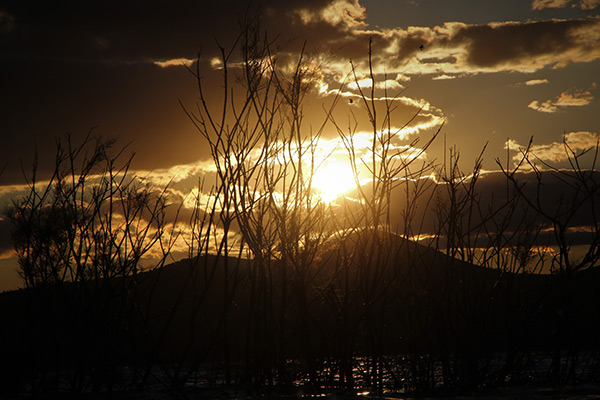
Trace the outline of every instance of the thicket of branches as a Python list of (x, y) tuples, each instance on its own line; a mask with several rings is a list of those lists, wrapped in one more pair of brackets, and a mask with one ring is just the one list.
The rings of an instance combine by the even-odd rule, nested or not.
[(162, 189), (143, 186), (131, 176), (129, 170), (131, 158), (121, 163), (119, 159), (122, 154), (110, 155), (114, 142), (86, 137), (81, 144), (73, 144), (68, 134), (64, 140), (57, 139), (55, 165), (50, 177), (42, 180), (37, 177), (37, 157), (34, 163), (31, 177), (27, 182), (29, 189), (27, 195), (16, 200), (6, 213), (13, 225), (12, 238), (19, 265), (19, 271), (26, 286), (31, 287), (63, 282), (78, 282), (134, 275), (140, 272), (140, 260), (151, 251), (161, 251), (161, 262), (165, 258), (170, 246), (165, 218), (166, 199)]
[[(375, 94), (377, 80), (369, 54), (370, 89), (360, 87), (361, 75), (351, 63), (348, 77), (358, 88), (358, 101), (371, 129), (370, 155), (361, 158), (355, 144), (357, 127), (344, 128), (333, 115), (341, 94), (324, 110), (323, 124), (316, 128), (303, 124), (303, 99), (311, 87), (315, 64), (304, 50), (293, 63), (282, 62), (269, 38), (255, 26), (246, 27), (231, 50), (221, 48), (222, 94), (219, 105), (205, 93), (199, 59), (193, 72), (200, 98), (196, 108), (181, 104), (210, 149), (216, 172), (214, 186), (198, 188), (196, 204), (183, 234), (167, 216), (167, 190), (140, 185), (129, 169), (131, 158), (119, 164), (120, 153), (110, 156), (111, 142), (57, 143), (56, 167), (49, 180), (40, 182), (34, 168), (27, 195), (13, 204), (7, 215), (14, 225), (13, 238), (23, 280), (29, 288), (20, 323), (29, 332), (23, 339), (9, 330), (4, 339), (25, 342), (25, 361), (11, 369), (17, 391), (26, 386), (31, 393), (119, 390), (157, 385), (175, 396), (185, 395), (191, 386), (262, 392), (385, 391), (471, 391), (482, 387), (533, 380), (560, 384), (599, 379), (600, 357), (592, 334), (600, 322), (595, 270), (600, 255), (600, 224), (596, 217), (600, 184), (597, 171), (580, 166), (582, 157), (565, 145), (571, 171), (537, 165), (530, 147), (523, 150), (522, 162), (512, 168), (499, 164), (506, 179), (506, 191), (499, 200), (481, 191), (483, 151), (468, 174), (461, 170), (458, 152), (451, 148), (446, 166), (421, 158), (438, 134), (397, 147), (402, 129), (394, 119), (395, 95), (385, 91), (382, 102)], [(346, 149), (356, 182), (355, 201), (337, 204), (322, 202), (311, 182), (320, 165), (317, 148), (325, 129), (335, 129)], [(568, 236), (581, 209), (590, 210), (588, 248), (575, 261)], [(563, 196), (557, 206), (544, 202), (544, 182), (550, 175), (572, 189), (573, 197)], [(176, 239), (186, 241), (190, 258), (168, 268), (162, 268)], [(427, 224), (434, 229), (427, 247), (414, 242)], [(143, 266), (142, 260), (152, 252), (154, 264)], [(369, 171), (367, 184), (360, 171)]]

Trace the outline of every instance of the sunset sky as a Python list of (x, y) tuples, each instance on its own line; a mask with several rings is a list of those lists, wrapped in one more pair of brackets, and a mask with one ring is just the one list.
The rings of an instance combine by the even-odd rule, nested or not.
[[(285, 59), (294, 59), (306, 41), (306, 51), (318, 67), (317, 79), (305, 102), (305, 127), (318, 127), (325, 119), (324, 110), (341, 88), (343, 99), (335, 109), (340, 119), (352, 112), (363, 117), (355, 86), (343, 84), (353, 62), (360, 77), (365, 73), (369, 39), (373, 42), (373, 63), (382, 96), (384, 84), (388, 91), (399, 95), (396, 126), (400, 127), (422, 107), (420, 114), (405, 133), (406, 140), (427, 139), (444, 123), (441, 136), (427, 152), (429, 160), (442, 160), (444, 146), (456, 145), (467, 170), (487, 142), (483, 169), (497, 170), (496, 159), (512, 159), (533, 135), (535, 152), (539, 160), (559, 165), (564, 162), (563, 138), (578, 152), (596, 145), (600, 132), (600, 0), (334, 0), (282, 1), (278, 0), (201, 2), (181, 1), (125, 2), (39, 1), (0, 1), (0, 131), (3, 139), (0, 148), (0, 202), (3, 206), (22, 191), (23, 171), (29, 172), (35, 150), (39, 151), (42, 171), (52, 166), (55, 138), (69, 131), (76, 138), (83, 138), (92, 127), (97, 135), (131, 145), (136, 154), (134, 169), (159, 185), (173, 179), (178, 190), (190, 189), (199, 174), (208, 171), (208, 148), (183, 111), (179, 102), (193, 107), (198, 97), (194, 78), (184, 67), (193, 63), (201, 50), (200, 67), (208, 94), (216, 99), (221, 95), (220, 66), (216, 41), (227, 49), (233, 45), (243, 16), (260, 14), (263, 29), (276, 40)], [(14, 274), (15, 260), (10, 249), (7, 222), (0, 220), (0, 290), (12, 286), (1, 281)], [(332, 126), (324, 131), (323, 144), (335, 143), (338, 134)], [(358, 131), (367, 128), (362, 119)]]

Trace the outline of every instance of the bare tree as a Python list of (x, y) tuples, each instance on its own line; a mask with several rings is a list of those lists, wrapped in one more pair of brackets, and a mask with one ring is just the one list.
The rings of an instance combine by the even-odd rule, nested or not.
[(59, 282), (75, 282), (131, 275), (140, 272), (142, 259), (152, 251), (158, 250), (156, 266), (162, 265), (168, 253), (172, 239), (166, 221), (166, 195), (164, 189), (141, 185), (129, 172), (131, 157), (121, 164), (117, 164), (122, 151), (115, 156), (109, 155), (114, 142), (86, 137), (79, 146), (72, 143), (71, 137), (67, 135), (64, 142), (58, 138), (54, 168), (48, 180), (39, 180), (37, 157), (34, 163), (32, 177), (28, 180), (29, 192), (25, 197), (15, 200), (6, 213), (12, 224), (12, 236), (20, 268), (20, 273), (27, 287)]
[(114, 383), (111, 378), (118, 367), (136, 351), (133, 320), (139, 305), (136, 293), (136, 277), (140, 272), (158, 268), (164, 264), (177, 235), (166, 219), (167, 199), (165, 190), (142, 184), (130, 173), (131, 157), (120, 162), (124, 148), (111, 156), (114, 143), (89, 136), (76, 146), (68, 134), (63, 140), (58, 139), (54, 168), (47, 179), (40, 178), (36, 156), (31, 177), (28, 181), (29, 191), (25, 196), (14, 201), (5, 213), (12, 224), (12, 237), (19, 264), (19, 272), (28, 288), (26, 313), (27, 329), (25, 336), (27, 347), (25, 351), (31, 358), (31, 383), (34, 391), (59, 390), (63, 384), (76, 393), (90, 390), (90, 385), (96, 390), (111, 388)]

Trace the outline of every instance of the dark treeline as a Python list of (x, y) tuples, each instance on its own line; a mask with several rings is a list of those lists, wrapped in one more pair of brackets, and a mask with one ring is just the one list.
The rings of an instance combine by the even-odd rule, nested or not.
[[(333, 113), (341, 93), (326, 110), (323, 125), (317, 130), (303, 126), (303, 95), (312, 88), (315, 63), (304, 52), (297, 61), (277, 58), (272, 42), (251, 24), (240, 36), (234, 53), (222, 50), (223, 97), (206, 99), (199, 70), (190, 70), (197, 80), (200, 101), (194, 109), (182, 106), (209, 146), (216, 170), (216, 183), (205, 192), (201, 185), (192, 212), (170, 201), (168, 189), (142, 184), (129, 170), (131, 159), (121, 162), (122, 151), (114, 155), (112, 143), (89, 138), (80, 145), (58, 140), (55, 170), (48, 181), (38, 180), (36, 168), (29, 179), (30, 191), (7, 210), (25, 289), (0, 295), (2, 355), (0, 385), (5, 396), (161, 390), (174, 397), (193, 395), (194, 391), (226, 390), (228, 394), (304, 394), (369, 391), (373, 393), (469, 393), (486, 388), (533, 383), (558, 386), (599, 381), (600, 276), (596, 268), (600, 254), (600, 224), (596, 216), (600, 178), (594, 169), (580, 167), (586, 154), (576, 154), (564, 143), (571, 170), (537, 166), (529, 148), (523, 150), (520, 163), (512, 167), (498, 163), (506, 189), (498, 199), (487, 190), (480, 155), (469, 174), (460, 170), (458, 153), (452, 150), (442, 166), (421, 157), (438, 135), (405, 146), (394, 119), (394, 96), (377, 97), (373, 65), (363, 66), (373, 85), (361, 89), (359, 67), (351, 64), (349, 78), (358, 87), (356, 96), (371, 127), (369, 155), (362, 155), (356, 145), (357, 125), (342, 128)], [(315, 193), (311, 180), (319, 166), (317, 147), (325, 126), (336, 128), (348, 154), (357, 184), (352, 200), (336, 204), (324, 203)], [(187, 259), (165, 266), (176, 243), (186, 243)], [(583, 237), (575, 255), (571, 238), (575, 227)], [(571, 190), (547, 193), (558, 182)]]

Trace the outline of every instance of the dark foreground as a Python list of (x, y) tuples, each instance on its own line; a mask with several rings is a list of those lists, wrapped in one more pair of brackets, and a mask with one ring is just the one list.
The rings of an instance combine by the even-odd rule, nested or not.
[(450, 398), (592, 398), (599, 394), (600, 368), (600, 273), (594, 269), (563, 275), (518, 274), (482, 268), (451, 259), (435, 251), (398, 238), (379, 243), (380, 252), (348, 260), (337, 250), (311, 264), (317, 269), (303, 270), (301, 266), (209, 256), (184, 261), (133, 277), (52, 285), (0, 294), (1, 334), (0, 397), (29, 396), (43, 398), (85, 397), (90, 398), (309, 398), (421, 398), (430, 396)]

